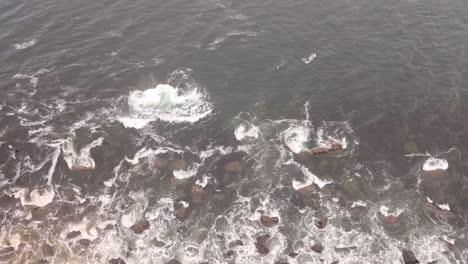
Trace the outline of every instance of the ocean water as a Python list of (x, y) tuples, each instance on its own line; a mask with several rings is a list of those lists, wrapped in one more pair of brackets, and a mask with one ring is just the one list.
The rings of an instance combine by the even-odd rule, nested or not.
[[(403, 250), (411, 250), (420, 263), (468, 263), (468, 121), (468, 56), (465, 50), (468, 40), (468, 1), (456, 0), (279, 0), (267, 1), (201, 0), (68, 1), (46, 0), (1, 0), (0, 7), (0, 263), (106, 263), (114, 264), (169, 263), (195, 264), (210, 263), (404, 263)], [(318, 153), (337, 144), (340, 150)]]

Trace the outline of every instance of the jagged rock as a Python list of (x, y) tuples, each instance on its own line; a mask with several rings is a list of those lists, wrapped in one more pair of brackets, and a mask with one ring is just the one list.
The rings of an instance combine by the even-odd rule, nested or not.
[(109, 264), (127, 264), (120, 258), (113, 258), (115, 259), (110, 259), (109, 262)]
[(227, 163), (224, 168), (225, 168), (225, 171), (229, 173), (240, 173), (242, 169), (242, 166), (240, 162), (238, 161), (232, 161), (228, 163)]
[(172, 259), (170, 260), (165, 264), (181, 264), (181, 262), (175, 259)]
[(379, 211), (378, 215), (381, 222), (388, 224), (392, 224), (392, 225), (397, 223), (399, 219), (399, 216), (393, 215), (388, 215), (386, 216), (382, 214)]
[(316, 192), (317, 190), (316, 186), (313, 184), (306, 186), (299, 189), (296, 191), (298, 192), (302, 195), (307, 195), (311, 193)]
[(81, 235), (81, 232), (79, 231), (71, 231), (73, 232), (69, 232), (66, 236), (66, 239), (72, 239), (77, 237)]
[(287, 255), (292, 258), (295, 258), (300, 254), (295, 252), (291, 252)]
[(244, 245), (242, 241), (240, 240), (235, 240), (233, 241), (232, 241), (229, 243), (229, 247), (243, 246)]
[(279, 218), (277, 217), (273, 217), (262, 215), (264, 216), (261, 216), (260, 220), (263, 225), (267, 227), (272, 227), (278, 224), (279, 222)]
[(256, 238), (257, 243), (256, 241), (255, 245), (256, 247), (258, 252), (263, 255), (265, 255), (269, 253), (270, 251), (266, 244), (267, 244), (267, 241), (270, 237), (270, 235), (266, 234), (267, 235), (262, 235)]
[(403, 259), (405, 264), (415, 264), (420, 263), (416, 258), (413, 252), (412, 251), (403, 249), (402, 253)]
[(224, 255), (225, 258), (229, 258), (233, 256), (234, 255), (234, 251), (232, 250), (228, 250)]
[(75, 173), (88, 173), (94, 170), (96, 168), (89, 166), (76, 164), (71, 167), (71, 171)]
[(88, 239), (81, 239), (77, 242), (82, 246), (87, 247), (90, 245), (91, 241)]
[(342, 144), (341, 144), (337, 142), (331, 142), (330, 146), (324, 147), (320, 147), (312, 149), (309, 152), (310, 155), (314, 155), (325, 154), (333, 151), (342, 150), (343, 148)]
[(321, 253), (322, 252), (324, 248), (322, 244), (318, 243), (315, 244), (310, 248), (314, 251), (318, 253)]
[(316, 223), (317, 228), (322, 229), (326, 227), (328, 223), (328, 218), (324, 216), (322, 216), (316, 221), (315, 225)]
[(140, 234), (142, 233), (150, 227), (150, 223), (146, 220), (142, 221), (141, 221), (131, 226), (130, 229), (136, 234)]
[(200, 204), (202, 201), (204, 197), (204, 191), (203, 187), (197, 185), (193, 185), (191, 191), (191, 199), (194, 204)]

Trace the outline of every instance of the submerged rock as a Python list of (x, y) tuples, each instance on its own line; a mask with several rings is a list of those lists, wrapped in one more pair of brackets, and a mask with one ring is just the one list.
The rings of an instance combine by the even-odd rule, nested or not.
[(175, 259), (172, 259), (170, 260), (165, 264), (181, 264), (181, 262)]
[(403, 249), (403, 250), (402, 254), (403, 258), (405, 264), (415, 264), (420, 263), (416, 258), (413, 252), (412, 251)]
[(167, 169), (169, 166), (170, 160), (158, 157), (156, 157), (154, 161), (154, 167), (161, 170)]
[(232, 162), (228, 162), (224, 167), (225, 171), (229, 173), (240, 173), (242, 169), (242, 166), (240, 162), (238, 161), (230, 161)]
[(260, 254), (265, 255), (269, 253), (270, 251), (270, 250), (267, 246), (267, 241), (270, 237), (270, 235), (266, 234), (267, 235), (262, 235), (256, 238), (256, 241), (255, 246), (257, 250)]
[(326, 227), (328, 223), (328, 218), (324, 216), (320, 216), (316, 222), (315, 224), (317, 228), (322, 229)]
[(188, 168), (188, 164), (187, 161), (183, 160), (171, 160), (168, 165), (168, 169), (172, 171), (177, 170), (186, 170)]
[(379, 212), (378, 215), (379, 218), (381, 222), (388, 224), (396, 224), (399, 220), (399, 216), (397, 215), (383, 215), (383, 214)]
[(296, 258), (299, 254), (300, 253), (295, 252), (291, 252), (287, 255), (292, 258)]
[(66, 239), (72, 239), (77, 237), (81, 235), (81, 232), (79, 231), (72, 231), (70, 232), (66, 235)]
[(113, 258), (115, 259), (111, 259), (109, 260), (109, 264), (126, 264), (125, 261), (124, 261), (120, 258)]
[(322, 253), (322, 252), (324, 249), (323, 245), (321, 243), (317, 243), (315, 244), (310, 248), (314, 251), (318, 253)]
[(144, 232), (145, 230), (149, 229), (150, 225), (150, 223), (146, 220), (139, 222), (131, 226), (130, 229), (136, 234), (140, 234)]
[(235, 240), (233, 241), (232, 241), (229, 243), (229, 247), (243, 246), (244, 245), (242, 241), (240, 240)]
[(191, 191), (191, 199), (194, 204), (201, 204), (201, 203), (203, 199), (205, 194), (204, 189), (204, 188), (198, 185), (193, 185)]
[(225, 254), (224, 252), (224, 257), (227, 258), (229, 258), (233, 256), (234, 255), (234, 251), (232, 250), (228, 250)]
[(264, 226), (268, 227), (272, 227), (278, 224), (279, 222), (279, 218), (277, 217), (272, 217), (263, 215), (262, 217), (261, 215), (260, 221)]

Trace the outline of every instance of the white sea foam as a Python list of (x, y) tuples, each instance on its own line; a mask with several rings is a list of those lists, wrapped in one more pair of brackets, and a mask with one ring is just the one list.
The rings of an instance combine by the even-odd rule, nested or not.
[(430, 157), (431, 158), (427, 159), (423, 165), (422, 169), (426, 171), (443, 170), (447, 170), (449, 166), (447, 160), (438, 158)]
[(183, 179), (187, 179), (192, 177), (196, 175), (198, 171), (198, 167), (196, 163), (188, 169), (186, 170), (177, 170), (173, 171), (173, 173), (174, 177), (181, 180)]
[(234, 133), (237, 140), (240, 141), (241, 141), (246, 138), (258, 138), (259, 134), (260, 134), (260, 130), (258, 126), (251, 125), (247, 126), (243, 124), (240, 124), (236, 129)]
[(437, 207), (442, 210), (449, 211), (451, 210), (449, 204), (437, 204), (436, 202)]
[(102, 145), (104, 138), (100, 137), (81, 149), (79, 154), (76, 153), (73, 143), (73, 138), (70, 138), (63, 143), (62, 149), (64, 156), (65, 161), (70, 169), (77, 166), (92, 169), (96, 168), (95, 162), (91, 156), (91, 150), (94, 148)]
[(399, 216), (404, 210), (398, 208), (396, 209), (391, 210), (388, 206), (382, 205), (379, 209), (379, 213), (386, 217), (391, 216)]
[(308, 122), (296, 123), (298, 122), (292, 122), (288, 129), (282, 133), (282, 137), (285, 144), (291, 151), (295, 153), (299, 153), (307, 149), (305, 145), (310, 139), (311, 127)]
[(143, 128), (150, 122), (158, 119), (167, 122), (186, 122), (193, 123), (209, 115), (212, 111), (212, 106), (207, 97), (201, 89), (197, 87), (190, 87), (184, 90), (183, 89), (174, 87), (168, 84), (160, 84), (155, 87), (142, 91), (139, 90), (131, 92), (128, 98), (128, 104), (130, 108), (130, 115), (116, 118), (127, 127), (133, 127), (139, 129)]
[(51, 186), (41, 189), (36, 189), (32, 190), (29, 194), (29, 189), (25, 188), (20, 189), (16, 191), (13, 195), (15, 198), (19, 198), (23, 206), (44, 207), (52, 202), (55, 196), (55, 192)]
[(306, 64), (308, 64), (314, 60), (317, 56), (317, 54), (315, 53), (311, 53), (308, 57), (302, 58), (302, 61)]
[(17, 50), (21, 50), (26, 49), (35, 45), (37, 41), (35, 40), (37, 39), (31, 39), (33, 40), (21, 43), (14, 44), (14, 46)]
[(292, 183), (293, 189), (298, 190), (309, 185), (314, 184), (321, 188), (325, 187), (327, 185), (332, 183), (332, 181), (327, 180), (323, 180), (311, 172), (310, 172), (306, 167), (298, 165), (300, 166), (300, 170), (303, 172), (305, 180), (303, 181), (298, 181), (294, 179)]
[(351, 206), (351, 208), (360, 207), (366, 207), (367, 205), (367, 203), (363, 201), (354, 201)]

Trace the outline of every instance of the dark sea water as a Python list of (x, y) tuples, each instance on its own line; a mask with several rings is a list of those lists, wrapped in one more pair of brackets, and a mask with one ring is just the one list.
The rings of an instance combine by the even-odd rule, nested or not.
[[(468, 2), (464, 0), (338, 0), (281, 1), (209, 0), (81, 0), (0, 0), (0, 263), (106, 263), (117, 264), (169, 263), (404, 263), (402, 250), (411, 250), (420, 263), (468, 263), (468, 127), (468, 56), (464, 47), (468, 44)], [(333, 141), (345, 149), (316, 155), (306, 153), (311, 149), (329, 146)]]

